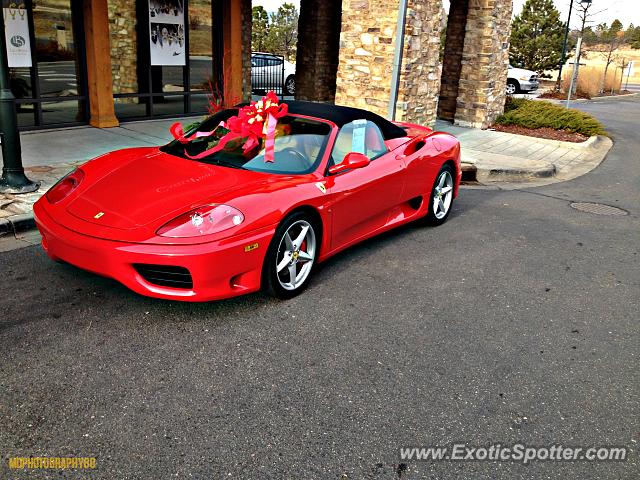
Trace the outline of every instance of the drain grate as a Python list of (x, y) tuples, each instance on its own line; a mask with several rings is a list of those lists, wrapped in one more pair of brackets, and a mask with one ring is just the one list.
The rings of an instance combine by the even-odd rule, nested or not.
[(574, 202), (569, 205), (575, 209), (583, 212), (595, 214), (599, 215), (620, 216), (628, 215), (627, 211), (620, 208), (604, 204), (584, 202)]

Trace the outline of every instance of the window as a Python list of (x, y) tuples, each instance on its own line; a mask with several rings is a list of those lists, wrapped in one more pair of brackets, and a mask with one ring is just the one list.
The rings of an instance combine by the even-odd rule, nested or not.
[[(137, 1), (107, 0), (111, 54), (114, 101), (116, 116), (120, 121), (147, 118), (206, 113), (209, 107), (209, 90), (219, 88), (221, 82), (216, 69), (222, 54), (216, 47), (220, 30), (221, 17), (213, 15), (211, 0), (168, 1), (160, 0), (145, 0)], [(167, 15), (167, 10), (172, 17), (184, 14), (185, 30), (178, 29), (175, 36), (170, 36), (168, 40), (178, 42), (187, 55), (185, 65), (151, 65), (149, 41), (159, 40), (158, 32), (161, 38), (164, 27), (158, 27), (159, 15)], [(154, 22), (150, 28), (150, 15)]]
[(266, 66), (278, 66), (283, 64), (283, 60), (282, 59), (274, 58), (265, 58)]
[(252, 58), (252, 66), (255, 67), (264, 67), (266, 63), (266, 59), (263, 57), (257, 57), (257, 56)]
[(80, 0), (40, 0), (32, 1), (1, 2), (7, 8), (0, 12), (0, 21), (4, 15), (23, 19), (29, 26), (29, 40), (31, 47), (31, 67), (9, 67), (9, 86), (16, 99), (19, 126), (23, 129), (68, 125), (86, 123), (88, 116), (84, 84), (86, 76), (84, 61), (84, 32), (82, 28), (82, 6)]
[(387, 152), (387, 149), (381, 132), (379, 128), (374, 122), (367, 120), (356, 120), (344, 125), (341, 129), (336, 139), (332, 154), (331, 164), (337, 164), (341, 163), (347, 154), (353, 152), (362, 153), (372, 160)]

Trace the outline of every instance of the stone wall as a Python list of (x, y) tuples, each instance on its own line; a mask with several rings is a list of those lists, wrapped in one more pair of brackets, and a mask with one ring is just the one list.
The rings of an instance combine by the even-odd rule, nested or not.
[(130, 0), (108, 0), (108, 9), (113, 88), (113, 93), (133, 93), (138, 91), (137, 66), (137, 42), (136, 21), (137, 15), (135, 2)]
[(401, 74), (398, 91), (398, 101), (396, 105), (396, 120), (411, 122), (424, 125), (430, 125), (435, 122), (440, 86), (441, 71), (439, 58), (440, 46), (440, 36), (442, 29), (442, 5), (440, 0), (409, 0), (406, 18)]
[(398, 0), (343, 0), (338, 73), (337, 74), (336, 103), (368, 109), (380, 114), (386, 116), (390, 97), (392, 65), (394, 54), (394, 41), (398, 10)]
[[(340, 56), (336, 102), (368, 109), (384, 116), (388, 114), (399, 5), (398, 0), (344, 0), (340, 41)], [(439, 52), (442, 12), (440, 0), (409, 0), (406, 17), (401, 72), (398, 88), (398, 100), (396, 106), (396, 119), (424, 124), (429, 124), (435, 121), (440, 81)]]
[(242, 30), (242, 66), (243, 78), (242, 83), (243, 101), (249, 101), (251, 98), (251, 45), (252, 23), (252, 0), (240, 0), (241, 2)]
[(481, 128), (487, 128), (503, 110), (505, 101), (511, 16), (513, 7), (512, 0), (469, 0), (466, 30), (455, 120), (456, 124)]
[[(442, 0), (409, 0), (405, 26), (403, 56), (396, 109), (396, 119), (431, 125), (438, 114), (459, 124), (487, 128), (503, 110), (507, 70), (512, 0), (452, 0), (447, 36), (444, 65), (440, 66), (439, 54), (442, 25)], [(336, 93), (336, 102), (369, 109), (386, 116), (390, 97), (399, 0), (343, 0), (342, 23)]]
[(338, 63), (341, 22), (342, 0), (304, 0), (301, 4), (300, 11), (296, 60), (296, 99), (326, 102), (333, 102), (335, 98)]

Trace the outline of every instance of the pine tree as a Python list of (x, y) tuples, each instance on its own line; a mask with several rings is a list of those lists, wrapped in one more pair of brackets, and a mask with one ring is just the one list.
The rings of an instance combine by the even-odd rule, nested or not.
[(636, 49), (640, 49), (640, 26), (638, 26), (633, 29), (633, 30), (629, 35), (632, 48)]
[(285, 3), (280, 6), (276, 12), (271, 14), (269, 32), (267, 43), (267, 48), (269, 52), (281, 54), (288, 60), (295, 57), (298, 29), (298, 22), (299, 14), (295, 6), (290, 3)]
[(264, 52), (265, 51), (269, 28), (269, 17), (267, 11), (261, 6), (255, 6), (252, 10), (252, 51)]
[(520, 66), (539, 72), (556, 69), (561, 61), (565, 28), (566, 24), (561, 21), (559, 11), (555, 8), (553, 0), (527, 0), (520, 15), (516, 16), (512, 24), (510, 55), (510, 61), (515, 66)]

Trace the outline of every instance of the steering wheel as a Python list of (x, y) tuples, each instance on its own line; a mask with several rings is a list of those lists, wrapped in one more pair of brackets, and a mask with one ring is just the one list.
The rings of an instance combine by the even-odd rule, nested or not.
[(310, 166), (310, 164), (309, 160), (305, 155), (294, 148), (292, 147), (287, 147), (287, 148), (282, 149), (281, 154), (286, 154), (296, 158), (297, 161), (301, 161), (303, 165), (307, 166), (306, 167)]

